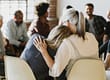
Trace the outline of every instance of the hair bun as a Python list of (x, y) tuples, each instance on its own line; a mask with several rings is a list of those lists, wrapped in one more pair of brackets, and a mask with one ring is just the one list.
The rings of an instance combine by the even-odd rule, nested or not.
[(41, 4), (40, 2), (40, 4), (36, 6), (37, 15), (40, 16), (44, 15), (46, 13), (49, 6), (49, 4), (47, 3), (42, 2)]

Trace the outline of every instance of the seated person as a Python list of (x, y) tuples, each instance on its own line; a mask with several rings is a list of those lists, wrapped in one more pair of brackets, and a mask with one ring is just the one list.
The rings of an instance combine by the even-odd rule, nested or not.
[[(13, 55), (16, 56), (20, 56), (20, 54), (24, 48), (26, 43), (28, 40), (27, 32), (26, 25), (23, 21), (23, 15), (22, 11), (18, 10), (17, 10), (14, 15), (14, 19), (10, 19), (12, 20), (8, 21), (7, 26), (6, 26), (3, 28), (3, 32), (6, 37), (9, 41), (10, 44), (13, 45), (14, 51), (15, 49), (16, 54)], [(9, 53), (8, 55), (10, 55)]]
[(110, 41), (109, 39), (107, 49), (107, 53), (105, 61), (104, 60), (105, 65), (105, 69), (108, 70), (110, 67)]
[(105, 33), (109, 35), (104, 35), (103, 41), (105, 42), (99, 47), (99, 52), (100, 54), (104, 53), (104, 60), (105, 60), (107, 52), (107, 48), (110, 37), (110, 11), (108, 11), (107, 14), (108, 21), (107, 22), (106, 32)]
[[(50, 27), (48, 23), (47, 16), (48, 18), (48, 12), (49, 4), (44, 2), (39, 3), (36, 7), (35, 6), (37, 16), (37, 17), (39, 17), (34, 20), (33, 21), (30, 26), (27, 33), (29, 38), (30, 36), (31, 38), (31, 35), (37, 32), (41, 35), (45, 37), (46, 38), (47, 38), (50, 31)], [(37, 30), (34, 30), (35, 29)]]

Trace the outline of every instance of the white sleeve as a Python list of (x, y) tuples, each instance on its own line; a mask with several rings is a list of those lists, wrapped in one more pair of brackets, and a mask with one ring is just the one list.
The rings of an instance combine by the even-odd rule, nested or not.
[(25, 41), (28, 41), (27, 29), (27, 27), (25, 23), (23, 23), (23, 34)]
[(27, 33), (28, 37), (31, 37), (32, 31), (36, 25), (37, 20), (33, 20), (28, 29)]
[(60, 76), (60, 75), (63, 71), (67, 65), (69, 61), (71, 58), (71, 53), (69, 47), (67, 47), (67, 44), (63, 41), (59, 48), (58, 48), (55, 58), (55, 62), (51, 70), (49, 70), (49, 75), (54, 76), (52, 77), (56, 77)]
[(9, 21), (7, 24), (6, 28), (5, 28), (7, 32), (7, 34), (6, 35), (10, 42), (10, 43), (15, 45), (18, 46), (20, 45), (20, 42), (14, 38), (16, 37), (15, 34), (16, 34), (13, 28), (13, 22)]

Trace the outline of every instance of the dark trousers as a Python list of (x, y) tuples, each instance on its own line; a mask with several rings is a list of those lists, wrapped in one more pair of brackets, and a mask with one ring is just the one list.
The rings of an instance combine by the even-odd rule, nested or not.
[(106, 42), (102, 44), (99, 48), (99, 56), (100, 58), (103, 52), (104, 54), (104, 60), (105, 60), (107, 52), (108, 42), (110, 41), (106, 41)]

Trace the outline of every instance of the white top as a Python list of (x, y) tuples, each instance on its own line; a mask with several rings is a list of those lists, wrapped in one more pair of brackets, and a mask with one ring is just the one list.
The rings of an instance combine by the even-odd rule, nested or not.
[[(32, 32), (32, 31), (36, 25), (37, 19), (34, 19), (28, 29), (27, 34), (30, 39)], [(36, 27), (36, 29), (37, 29), (37, 28)]]
[(15, 45), (18, 46), (19, 46), (20, 42), (21, 41), (17, 41), (21, 38), (24, 37), (24, 41), (27, 41), (28, 39), (27, 32), (27, 28), (25, 23), (20, 24), (22, 25), (17, 26), (14, 20), (12, 19), (6, 24), (8, 25), (3, 28), (3, 33), (6, 38), (9, 39), (10, 43)]
[[(66, 68), (66, 69), (68, 73), (68, 66), (72, 65), (69, 63), (71, 59), (74, 61), (79, 58), (85, 57), (98, 58), (98, 43), (93, 35), (94, 34), (88, 33), (86, 33), (86, 40), (84, 40), (81, 38), (80, 38), (76, 35), (72, 35), (66, 39), (64, 39), (57, 51), (55, 58), (55, 62), (51, 70), (49, 70), (50, 73), (49, 74), (54, 77), (56, 77), (60, 75), (65, 68)], [(77, 49), (77, 50), (74, 48), (72, 44), (74, 44), (74, 45)]]

